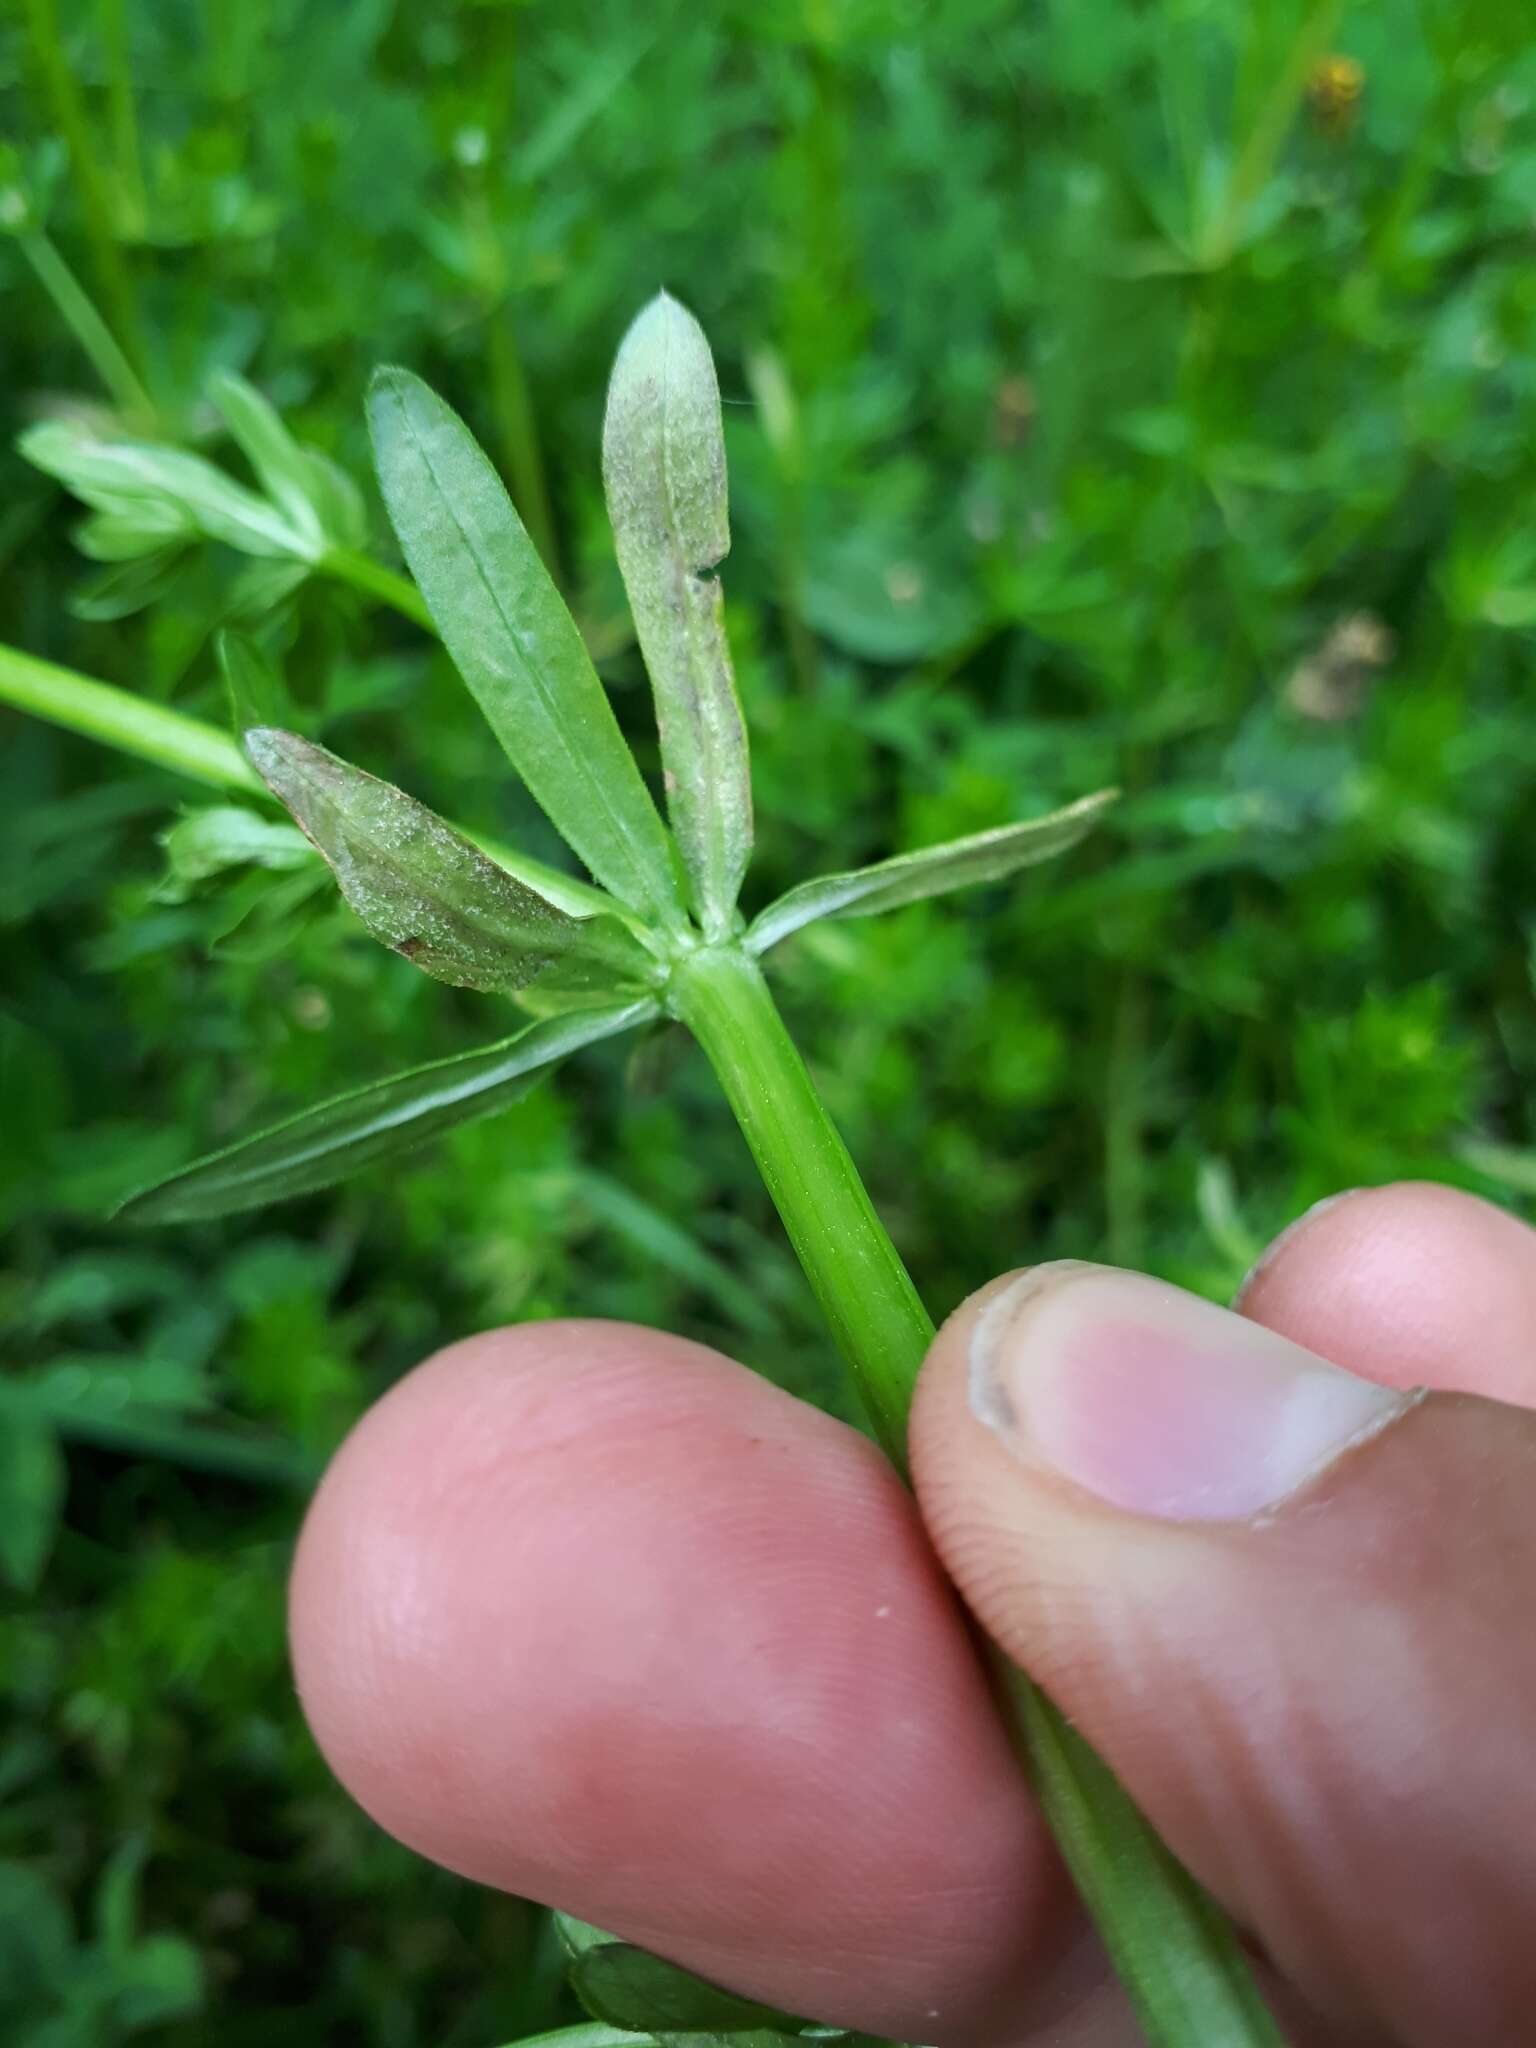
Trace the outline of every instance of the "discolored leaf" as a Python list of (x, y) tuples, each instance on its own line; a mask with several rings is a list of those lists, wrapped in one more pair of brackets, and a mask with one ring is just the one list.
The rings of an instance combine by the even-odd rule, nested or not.
[(369, 395), (369, 420), (383, 493), (402, 548), (445, 644), (513, 764), (559, 831), (598, 881), (631, 907), (675, 926), (681, 922), (681, 890), (674, 851), (575, 625), (489, 461), (457, 415), (420, 380), (400, 368), (376, 371)]
[(712, 571), (730, 549), (726, 470), (719, 392), (709, 345), (697, 320), (673, 298), (662, 292), (638, 315), (621, 344), (609, 386), (603, 441), (604, 481), (619, 563), (654, 694), (672, 825), (688, 869), (701, 922), (710, 937), (727, 933), (753, 838), (747, 738), (724, 629), (722, 589)]
[(870, 915), (965, 887), (1001, 881), (1018, 870), (1052, 857), (1080, 842), (1119, 793), (1111, 789), (1095, 793), (1047, 815), (895, 857), (863, 869), (817, 877), (789, 891), (760, 914), (746, 933), (749, 950), (761, 954), (810, 922), (829, 917)]
[(437, 979), (487, 992), (521, 988), (558, 958), (589, 964), (608, 979), (645, 977), (651, 959), (616, 917), (573, 918), (500, 867), (441, 819), (408, 795), (292, 733), (257, 727), (246, 734), (246, 751), (259, 772), (333, 869), (344, 897), (373, 935)]
[(128, 1220), (148, 1224), (198, 1221), (288, 1199), (328, 1186), (354, 1170), (411, 1150), (454, 1125), (499, 1112), (525, 1093), (544, 1070), (575, 1051), (644, 1022), (657, 1013), (653, 1001), (642, 999), (532, 1024), (511, 1037), (472, 1052), (429, 1063), (344, 1094), (200, 1160), (130, 1197), (118, 1212)]

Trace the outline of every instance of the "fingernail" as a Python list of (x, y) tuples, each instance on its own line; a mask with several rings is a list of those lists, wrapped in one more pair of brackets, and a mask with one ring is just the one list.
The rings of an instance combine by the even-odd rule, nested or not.
[(1108, 1268), (1070, 1262), (1032, 1269), (995, 1296), (978, 1315), (970, 1346), (972, 1410), (1029, 1463), (1051, 1469), (1116, 1508), (1168, 1520), (1245, 1519), (1273, 1507), (1412, 1406), (1418, 1397), (1362, 1380), (1256, 1324), (1158, 1281)]

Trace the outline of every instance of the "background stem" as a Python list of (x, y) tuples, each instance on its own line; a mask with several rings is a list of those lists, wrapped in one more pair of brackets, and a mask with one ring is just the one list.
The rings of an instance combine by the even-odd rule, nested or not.
[(0, 701), (167, 769), (217, 787), (268, 793), (230, 734), (171, 709), (12, 648), (0, 647)]
[(55, 0), (25, 0), (33, 54), (53, 121), (68, 146), (86, 236), (101, 292), (112, 314), (123, 349), (136, 371), (142, 374), (146, 357), (134, 285), (119, 242), (109, 180), (101, 164), (74, 73), (60, 36)]
[[(907, 1472), (906, 1426), (913, 1388), (935, 1330), (786, 1029), (756, 962), (731, 947), (700, 948), (676, 967), (669, 996), (674, 1013), (694, 1032), (713, 1066), (864, 1401), (877, 1436), (902, 1474)], [(1235, 1933), (1219, 1909), (1163, 1846), (1110, 1770), (1027, 1677), (992, 1649), (988, 1660), (1000, 1709), (1027, 1764), (1059, 1845), (1152, 2048), (1281, 2048), (1282, 2039), (1259, 1996)]]
[(155, 403), (111, 331), (50, 238), (40, 229), (26, 229), (17, 238), (23, 253), (57, 311), (129, 424), (152, 431), (156, 415)]
[(405, 577), (384, 567), (362, 552), (348, 548), (331, 547), (316, 564), (321, 572), (383, 602), (435, 635), (436, 627), (428, 610), (415, 585)]

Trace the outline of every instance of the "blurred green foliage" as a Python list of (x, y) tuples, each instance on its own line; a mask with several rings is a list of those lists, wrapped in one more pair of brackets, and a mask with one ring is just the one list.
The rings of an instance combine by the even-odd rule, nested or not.
[[(935, 1313), (1002, 1267), (1063, 1253), (1136, 1263), (1225, 1297), (1262, 1241), (1311, 1199), (1356, 1182), (1426, 1174), (1517, 1203), (1536, 1200), (1531, 635), (1536, 620), (1535, 60), (1517, 10), (1482, 0), (1299, 9), (1276, 0), (755, 0), (753, 5), (253, 0), (29, 0), (0, 26), (0, 312), (5, 342), (0, 564), (8, 639), (217, 721), (216, 629), (250, 615), (305, 730), (471, 824), (560, 857), (432, 641), (359, 591), (283, 573), (257, 589), (233, 552), (199, 544), (114, 581), (72, 548), (79, 508), (8, 449), (35, 420), (140, 403), (133, 425), (243, 470), (205, 393), (218, 369), (247, 375), (308, 442), (363, 479), (362, 385), (377, 360), (405, 361), (448, 393), (501, 461), (643, 751), (649, 716), (600, 506), (598, 442), (606, 367), (630, 314), (662, 282), (705, 320), (727, 394), (736, 546), (724, 570), (760, 807), (748, 910), (804, 876), (1023, 816), (1115, 779), (1128, 797), (1090, 847), (987, 898), (806, 932), (781, 957), (783, 998), (877, 1200)], [(330, 1783), (301, 1726), (283, 1661), (281, 1583), (305, 1487), (358, 1411), (433, 1346), (500, 1320), (581, 1312), (654, 1322), (715, 1342), (814, 1398), (836, 1400), (830, 1350), (702, 1059), (668, 1039), (598, 1050), (497, 1121), (460, 1130), (437, 1153), (263, 1218), (146, 1236), (102, 1220), (123, 1191), (278, 1110), (509, 1029), (495, 1003), (439, 988), (371, 944), (306, 871), (168, 869), (161, 838), (209, 797), (37, 724), (0, 719), (0, 1221), (0, 1574), (0, 2032), (24, 2048), (144, 2041), (478, 2048), (568, 2013), (546, 1917), (434, 1873), (382, 1839)], [(98, 306), (131, 374), (104, 388), (69, 278)]]

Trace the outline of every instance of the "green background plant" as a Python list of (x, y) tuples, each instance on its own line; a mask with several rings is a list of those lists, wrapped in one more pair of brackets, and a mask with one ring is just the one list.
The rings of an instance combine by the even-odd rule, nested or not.
[[(1219, 1297), (1295, 1208), (1338, 1185), (1422, 1172), (1519, 1204), (1534, 1194), (1531, 880), (1534, 296), (1524, 244), (1536, 186), (1536, 63), (1502, 7), (1053, 6), (851, 0), (675, 12), (610, 6), (81, 4), (56, 11), (79, 120), (67, 119), (38, 1), (0, 26), (5, 434), (88, 405), (253, 482), (207, 395), (216, 370), (244, 373), (303, 440), (365, 478), (361, 395), (376, 360), (408, 361), (460, 406), (506, 474), (643, 755), (652, 721), (600, 502), (601, 389), (628, 315), (664, 282), (700, 313), (720, 355), (733, 483), (726, 613), (753, 741), (758, 833), (748, 913), (803, 877), (997, 824), (1117, 780), (1128, 793), (1090, 844), (985, 899), (811, 929), (777, 956), (779, 998), (921, 1291), (936, 1311), (1018, 1259), (1068, 1253), (1137, 1262)], [(20, 717), (0, 725), (0, 1215), (6, 1228), (0, 1561), (13, 1588), (0, 1633), (0, 1924), (35, 1930), (1, 2020), (25, 2042), (341, 2040), (478, 2047), (575, 2016), (543, 1916), (436, 1875), (380, 1839), (329, 1783), (297, 1721), (281, 1653), (281, 1577), (304, 1486), (351, 1417), (429, 1347), (497, 1319), (575, 1311), (633, 1317), (705, 1337), (823, 1401), (837, 1399), (832, 1352), (703, 1061), (667, 1034), (597, 1049), (494, 1121), (457, 1130), (408, 1177), (384, 1171), (274, 1215), (146, 1237), (101, 1221), (120, 1194), (272, 1114), (494, 1036), (485, 999), (441, 989), (371, 945), (308, 871), (236, 866), (192, 878), (158, 839), (213, 795)], [(238, 616), (309, 732), (475, 829), (559, 859), (436, 647), (392, 606), (378, 502), (360, 573), (307, 576), (200, 540), (133, 562), (86, 563), (70, 497), (6, 452), (0, 553), (7, 640), (208, 720), (225, 719), (214, 634)], [(1357, 117), (1297, 97), (1302, 37), (1364, 66)], [(130, 375), (112, 380), (49, 256), (99, 308)]]

